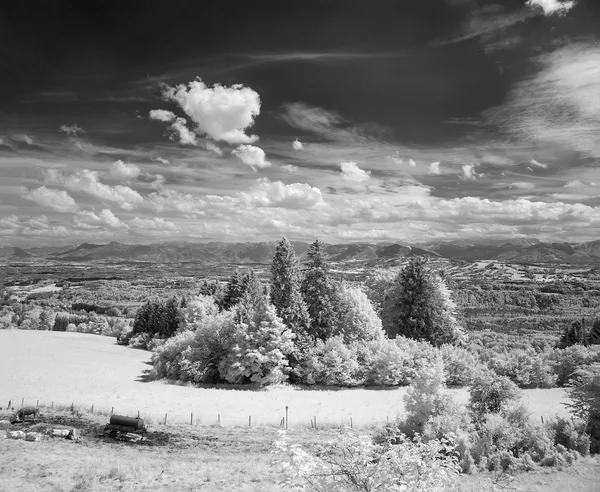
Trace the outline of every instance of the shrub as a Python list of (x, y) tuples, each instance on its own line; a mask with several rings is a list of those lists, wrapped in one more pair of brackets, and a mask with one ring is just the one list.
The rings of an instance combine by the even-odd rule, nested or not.
[(269, 305), (257, 312), (249, 323), (241, 323), (237, 326), (233, 336), (227, 347), (227, 355), (219, 362), (219, 372), (222, 378), (231, 383), (253, 383), (261, 385), (280, 383), (286, 380), (289, 370), (287, 357), (294, 349), (293, 341), (294, 335), (277, 315), (273, 306)]
[(553, 440), (555, 445), (559, 444), (572, 451), (576, 451), (583, 455), (587, 455), (590, 450), (590, 438), (585, 432), (585, 422), (575, 422), (566, 418), (557, 417), (557, 419), (548, 423), (553, 436)]
[(560, 386), (565, 386), (578, 369), (582, 368), (596, 362), (600, 362), (600, 350), (595, 347), (586, 347), (579, 345), (575, 345), (562, 349), (557, 349), (551, 354), (550, 359), (553, 365), (553, 369), (557, 377), (556, 383)]
[(477, 417), (487, 413), (498, 413), (506, 408), (508, 404), (520, 398), (520, 392), (516, 385), (509, 379), (504, 376), (499, 376), (490, 371), (486, 370), (477, 375), (469, 388), (470, 396), (468, 407), (471, 412)]
[(463, 348), (450, 345), (443, 345), (440, 350), (443, 360), (446, 373), (446, 384), (450, 386), (464, 386), (471, 383), (475, 375), (483, 369), (482, 365), (476, 357), (469, 351)]
[(300, 381), (305, 384), (314, 385), (356, 386), (365, 382), (362, 378), (356, 350), (345, 344), (342, 336), (336, 336), (324, 341), (318, 340), (315, 346), (310, 350), (305, 359), (296, 370)]
[(283, 477), (283, 486), (298, 490), (323, 491), (392, 491), (433, 492), (445, 490), (453, 484), (460, 470), (452, 446), (446, 442), (434, 440), (427, 442), (417, 439), (411, 441), (404, 439), (397, 443), (375, 444), (370, 438), (345, 432), (335, 441), (327, 444), (315, 457), (296, 445), (290, 444), (285, 435), (275, 443), (275, 458), (273, 463)]
[(600, 365), (596, 365), (586, 369), (581, 369), (575, 373), (573, 388), (568, 393), (573, 403), (566, 405), (575, 416), (583, 420), (586, 424), (586, 428), (590, 438), (590, 453), (600, 453)]
[(440, 357), (428, 367), (423, 369), (413, 377), (407, 393), (404, 398), (406, 416), (402, 424), (401, 430), (408, 436), (412, 436), (416, 433), (423, 433), (426, 425), (433, 419), (439, 418), (455, 409), (450, 396), (444, 392), (445, 388), (445, 377), (443, 363)]

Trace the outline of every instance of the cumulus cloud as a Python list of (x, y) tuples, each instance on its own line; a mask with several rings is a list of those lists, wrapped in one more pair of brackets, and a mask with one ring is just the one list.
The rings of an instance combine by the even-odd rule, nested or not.
[(429, 174), (434, 175), (438, 175), (441, 173), (440, 168), (440, 162), (434, 162), (430, 164), (429, 169)]
[(73, 218), (73, 224), (76, 228), (85, 229), (96, 229), (104, 227), (115, 229), (120, 229), (127, 228), (127, 225), (114, 215), (110, 209), (103, 209), (97, 215), (95, 212), (83, 210), (76, 214)]
[(296, 150), (302, 150), (303, 148), (303, 144), (297, 139), (295, 139), (292, 143), (293, 149)]
[(345, 181), (356, 183), (363, 183), (369, 181), (371, 172), (360, 169), (356, 163), (352, 161), (348, 162), (342, 162), (340, 166), (342, 178)]
[(127, 180), (131, 180), (137, 178), (141, 172), (140, 168), (135, 165), (131, 164), (127, 164), (120, 160), (116, 160), (110, 167), (110, 175), (115, 178), (120, 179)]
[(217, 141), (224, 141), (230, 144), (251, 144), (258, 140), (257, 135), (246, 135), (245, 130), (254, 124), (254, 118), (260, 114), (260, 95), (251, 89), (240, 84), (236, 84), (229, 87), (218, 84), (209, 87), (199, 78), (187, 85), (181, 84), (175, 87), (167, 87), (163, 92), (163, 97), (167, 100), (175, 101), (196, 125), (196, 133), (206, 135)]
[(410, 159), (409, 162), (410, 167), (414, 167), (412, 168), (416, 167), (416, 162), (412, 159)]
[(78, 133), (84, 133), (84, 130), (81, 128), (75, 123), (76, 124), (68, 125), (61, 125), (59, 128), (60, 131), (65, 133), (70, 136), (77, 136)]
[(159, 156), (157, 156), (152, 159), (152, 160), (158, 162), (159, 162), (165, 165), (169, 165), (170, 163), (171, 162), (167, 159), (163, 158)]
[(109, 186), (99, 181), (98, 173), (95, 171), (85, 170), (79, 171), (73, 174), (66, 175), (55, 169), (49, 169), (45, 171), (46, 182), (52, 184), (64, 187), (71, 191), (86, 193), (103, 201), (115, 203), (125, 210), (130, 210), (141, 204), (143, 200), (142, 196), (136, 191), (129, 187), (121, 185), (113, 186)]
[(150, 110), (149, 115), (150, 120), (156, 120), (164, 122), (170, 122), (176, 119), (176, 115), (172, 112), (167, 110), (158, 109), (154, 110)]
[(541, 8), (545, 15), (561, 14), (565, 14), (575, 6), (575, 2), (570, 0), (569, 1), (561, 0), (527, 0), (526, 5), (533, 8)]
[(38, 204), (44, 207), (52, 209), (59, 212), (74, 212), (80, 209), (76, 202), (66, 191), (49, 188), (42, 186), (35, 189), (29, 190), (25, 188), (21, 188), (21, 196)]
[(65, 227), (61, 225), (52, 225), (46, 215), (40, 215), (27, 218), (20, 218), (13, 214), (6, 217), (0, 218), (0, 236), (39, 237), (45, 238), (52, 237), (65, 237), (70, 235), (70, 231)]
[(547, 169), (548, 167), (548, 165), (544, 163), (538, 161), (534, 159), (531, 159), (530, 162), (531, 165), (542, 168)]
[(311, 186), (305, 183), (299, 183), (285, 184), (280, 181), (273, 182), (265, 178), (257, 180), (257, 184), (250, 191), (239, 193), (238, 199), (250, 205), (264, 207), (275, 207), (295, 209), (300, 209), (313, 208), (323, 203), (323, 199), (322, 194), (319, 188)]
[(289, 164), (285, 165), (283, 165), (282, 168), (291, 174), (296, 174), (299, 172), (299, 168), (296, 166)]
[(161, 218), (145, 218), (135, 217), (128, 222), (128, 226), (135, 232), (142, 235), (170, 235), (179, 230), (179, 229), (174, 223)]
[(262, 169), (272, 166), (271, 162), (267, 161), (265, 153), (260, 147), (249, 145), (241, 145), (231, 153), (243, 163), (249, 166), (256, 171), (256, 168)]
[(195, 214), (200, 212), (206, 207), (206, 201), (200, 198), (194, 196), (188, 193), (182, 193), (176, 190), (170, 189), (161, 189), (161, 190), (150, 194), (147, 198), (147, 206), (158, 212), (167, 211), (176, 211), (187, 214)]
[[(475, 165), (473, 164), (467, 164), (462, 166), (463, 178), (463, 179), (468, 180), (476, 180), (479, 176), (475, 171)], [(438, 170), (439, 172), (439, 167)]]
[(190, 130), (187, 126), (187, 123), (185, 119), (180, 117), (177, 117), (170, 126), (172, 132), (171, 137), (174, 140), (178, 140), (180, 144), (187, 145), (197, 145), (196, 137), (195, 133)]
[(32, 138), (26, 134), (22, 136), (23, 141), (28, 145), (33, 145), (34, 142)]

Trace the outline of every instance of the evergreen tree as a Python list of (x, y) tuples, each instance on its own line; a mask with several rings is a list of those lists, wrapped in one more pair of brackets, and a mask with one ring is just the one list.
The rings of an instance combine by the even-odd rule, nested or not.
[(160, 326), (159, 332), (162, 336), (166, 338), (170, 337), (177, 331), (179, 324), (179, 313), (180, 301), (175, 297), (171, 297), (166, 303), (164, 307), (163, 313), (162, 326)]
[(579, 320), (575, 320), (575, 321), (565, 328), (557, 345), (557, 347), (563, 349), (576, 344), (587, 345), (587, 338), (583, 323)]
[(252, 268), (247, 274), (243, 276), (241, 283), (241, 297), (238, 303), (238, 311), (236, 315), (236, 322), (241, 323), (248, 323), (253, 317), (257, 311), (262, 311), (268, 302), (264, 286)]
[(309, 334), (314, 338), (324, 340), (332, 336), (337, 327), (338, 317), (335, 307), (335, 296), (334, 285), (329, 277), (327, 260), (322, 241), (316, 240), (307, 250), (308, 261), (305, 265), (305, 273), (301, 289), (307, 307), (310, 320)]
[(132, 332), (136, 334), (141, 333), (148, 332), (151, 307), (151, 301), (149, 300), (137, 310), (134, 320)]
[(426, 340), (437, 346), (447, 343), (453, 343), (461, 341), (464, 337), (464, 333), (455, 316), (456, 312), (456, 306), (451, 298), (451, 294), (441, 277), (426, 267), (427, 259), (416, 257), (409, 261), (408, 265), (399, 273), (391, 300), (387, 307), (387, 312), (382, 316), (388, 336), (393, 337), (400, 335), (419, 340)]
[(244, 292), (244, 278), (237, 269), (234, 274), (230, 278), (225, 288), (223, 298), (220, 306), (222, 310), (227, 310), (238, 304), (242, 297)]
[(306, 333), (310, 325), (310, 320), (306, 304), (303, 299), (301, 290), (302, 282), (302, 276), (299, 263), (292, 244), (284, 237), (278, 245), (271, 266), (271, 286), (270, 299), (276, 310), (277, 314), (292, 331), (297, 334)]

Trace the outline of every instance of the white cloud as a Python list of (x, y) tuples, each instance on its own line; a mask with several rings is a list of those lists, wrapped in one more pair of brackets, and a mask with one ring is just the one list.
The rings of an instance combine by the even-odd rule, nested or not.
[(156, 120), (164, 122), (170, 122), (175, 120), (176, 116), (173, 112), (167, 110), (158, 109), (156, 110), (150, 110), (149, 115), (149, 119)]
[(440, 170), (440, 162), (434, 162), (430, 164), (429, 169), (429, 174), (435, 175), (439, 175), (441, 171)]
[(152, 160), (158, 162), (159, 162), (165, 165), (169, 165), (170, 163), (171, 162), (167, 159), (163, 158), (159, 156), (157, 156), (152, 159)]
[(120, 160), (117, 160), (111, 165), (110, 170), (110, 175), (118, 179), (131, 180), (137, 178), (140, 174), (140, 168), (135, 165), (131, 164), (127, 164)]
[(339, 138), (345, 135), (344, 131), (335, 127), (343, 121), (338, 114), (319, 107), (310, 106), (301, 102), (297, 103), (291, 103), (284, 105), (281, 117), (291, 127), (318, 134), (334, 139)]
[(530, 160), (530, 164), (531, 164), (538, 167), (546, 169), (548, 168), (548, 165), (544, 163), (538, 161), (534, 159), (532, 159)]
[(578, 180), (568, 181), (564, 186), (566, 188), (578, 188), (588, 186), (582, 182)]
[(200, 198), (194, 196), (188, 193), (182, 193), (172, 189), (163, 189), (159, 191), (151, 193), (147, 198), (147, 205), (152, 209), (158, 212), (167, 211), (176, 211), (188, 214), (193, 214), (201, 212), (206, 207), (206, 201)]
[(186, 120), (183, 118), (177, 117), (170, 127), (172, 131), (172, 139), (178, 138), (179, 143), (185, 145), (197, 145), (195, 133), (188, 129)]
[(342, 180), (356, 183), (360, 183), (369, 181), (371, 172), (360, 169), (356, 163), (352, 161), (348, 162), (342, 162), (340, 165)]
[(215, 144), (211, 141), (210, 140), (206, 140), (204, 144), (204, 147), (208, 150), (219, 156), (223, 156), (223, 151)]
[(33, 145), (33, 140), (30, 136), (26, 135), (23, 135), (23, 141), (27, 144), (29, 145)]
[(0, 219), (0, 236), (21, 237), (60, 237), (62, 238), (70, 236), (70, 231), (65, 227), (61, 225), (53, 225), (45, 215), (40, 215), (26, 219), (18, 217), (14, 214)]
[(73, 218), (73, 223), (76, 228), (85, 229), (96, 229), (102, 227), (107, 227), (113, 229), (118, 229), (127, 228), (127, 225), (115, 216), (110, 209), (103, 209), (100, 213), (96, 214), (95, 212), (83, 210), (76, 214)]
[(305, 183), (299, 183), (285, 184), (280, 181), (272, 182), (265, 178), (257, 180), (257, 185), (247, 192), (242, 192), (238, 194), (238, 199), (251, 205), (263, 207), (275, 207), (295, 209), (302, 209), (313, 208), (323, 203), (323, 199), (322, 194), (319, 188), (311, 186)]
[(530, 182), (514, 182), (509, 185), (510, 189), (511, 188), (526, 190), (529, 190), (535, 188), (534, 184)]
[(533, 8), (540, 7), (543, 11), (545, 15), (560, 14), (564, 14), (570, 10), (575, 5), (575, 1), (553, 0), (527, 0), (526, 5)]
[(409, 160), (409, 165), (414, 168), (415, 166), (416, 168), (416, 162), (412, 159)]
[(22, 187), (21, 196), (38, 204), (44, 207), (50, 208), (59, 212), (74, 212), (80, 209), (79, 208), (76, 202), (66, 191), (49, 188), (42, 186), (31, 190)]
[(206, 85), (200, 78), (186, 85), (181, 84), (175, 87), (167, 87), (163, 93), (164, 99), (176, 101), (197, 126), (196, 133), (204, 134), (217, 141), (224, 141), (230, 144), (249, 144), (259, 140), (256, 135), (246, 135), (245, 130), (254, 124), (254, 118), (260, 114), (260, 99), (258, 93), (240, 84), (229, 87), (216, 84), (212, 87)]
[(600, 157), (600, 141), (597, 137), (600, 131), (600, 45), (591, 43), (573, 43), (538, 58), (541, 68), (537, 74), (518, 83), (514, 86), (505, 104), (487, 113), (491, 123), (498, 124), (506, 130), (521, 139), (555, 145), (561, 145), (595, 158)]
[(302, 150), (303, 148), (303, 144), (297, 139), (295, 139), (292, 143), (293, 149), (296, 150)]
[(80, 128), (76, 123), (72, 125), (60, 125), (59, 130), (65, 133), (70, 136), (75, 136), (79, 133), (84, 133), (84, 129)]
[(175, 232), (179, 232), (179, 228), (174, 223), (161, 218), (145, 218), (135, 217), (128, 222), (128, 226), (135, 232), (140, 235), (164, 236), (171, 235)]
[(466, 164), (462, 166), (463, 175), (463, 179), (468, 180), (475, 180), (478, 178), (478, 174), (475, 171), (475, 165), (473, 164)]
[(53, 169), (49, 169), (45, 171), (46, 183), (62, 186), (73, 192), (84, 192), (101, 200), (118, 204), (123, 210), (130, 210), (141, 204), (143, 200), (142, 196), (136, 191), (129, 187), (120, 185), (114, 186), (109, 186), (100, 182), (96, 171), (91, 171), (86, 169), (70, 175), (64, 175), (59, 170)]
[(269, 167), (273, 164), (266, 160), (266, 156), (264, 151), (259, 147), (248, 145), (240, 145), (237, 149), (233, 150), (232, 154), (237, 157), (240, 161), (249, 166), (254, 170), (257, 168), (261, 169)]
[(289, 164), (285, 165), (283, 165), (282, 168), (291, 174), (296, 174), (299, 172), (299, 168), (296, 166)]

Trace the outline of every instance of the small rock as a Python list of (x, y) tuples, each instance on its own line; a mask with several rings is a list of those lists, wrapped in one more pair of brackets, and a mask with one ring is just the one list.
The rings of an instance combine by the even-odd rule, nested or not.
[(7, 437), (11, 439), (24, 439), (26, 435), (25, 432), (21, 431), (8, 431), (7, 433)]

